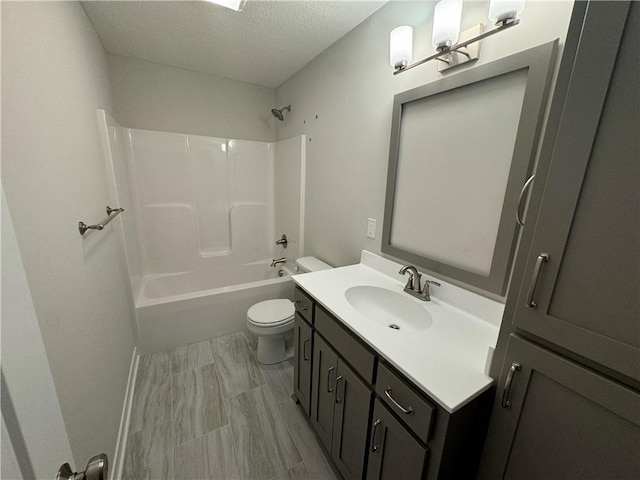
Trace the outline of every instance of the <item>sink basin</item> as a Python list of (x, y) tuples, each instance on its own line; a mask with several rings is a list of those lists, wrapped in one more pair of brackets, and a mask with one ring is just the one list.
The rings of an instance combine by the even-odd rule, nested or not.
[(369, 319), (381, 325), (397, 330), (404, 330), (416, 332), (426, 330), (432, 326), (433, 320), (427, 309), (405, 293), (397, 292), (384, 288), (372, 286), (356, 286), (345, 290), (345, 296), (348, 302), (360, 313)]

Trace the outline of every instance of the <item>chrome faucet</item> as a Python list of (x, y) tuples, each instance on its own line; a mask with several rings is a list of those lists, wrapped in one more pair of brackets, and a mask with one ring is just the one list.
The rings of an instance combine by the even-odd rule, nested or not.
[(430, 285), (432, 284), (438, 286), (442, 286), (438, 282), (426, 279), (424, 283), (424, 287), (421, 287), (421, 275), (414, 266), (406, 265), (400, 269), (399, 273), (405, 275), (408, 271), (409, 275), (409, 278), (404, 288), (404, 291), (424, 301), (431, 301), (430, 292)]
[(400, 269), (399, 273), (403, 275), (409, 272), (409, 278), (407, 283), (403, 291), (408, 291), (416, 293), (421, 293), (420, 289), (420, 285), (421, 275), (414, 266), (409, 265), (405, 265)]
[(286, 263), (286, 258), (284, 257), (280, 257), (282, 258), (274, 259), (272, 260), (271, 267), (275, 267), (279, 265), (279, 264), (283, 264)]

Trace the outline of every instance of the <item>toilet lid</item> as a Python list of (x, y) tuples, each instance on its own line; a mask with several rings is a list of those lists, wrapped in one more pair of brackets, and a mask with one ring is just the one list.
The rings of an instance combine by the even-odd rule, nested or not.
[(272, 300), (262, 301), (249, 308), (247, 312), (247, 318), (253, 323), (261, 325), (278, 325), (291, 320), (295, 313), (294, 303), (287, 299), (274, 299)]

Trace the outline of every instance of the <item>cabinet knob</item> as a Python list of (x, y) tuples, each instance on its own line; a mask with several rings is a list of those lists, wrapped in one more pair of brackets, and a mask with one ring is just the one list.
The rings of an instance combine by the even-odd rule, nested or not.
[(501, 406), (506, 409), (510, 409), (512, 405), (511, 401), (509, 400), (509, 396), (513, 378), (516, 372), (521, 370), (521, 366), (517, 362), (513, 362), (507, 375), (503, 392)]
[(309, 361), (309, 357), (307, 355), (307, 345), (309, 344), (310, 340), (310, 338), (308, 338), (304, 340), (303, 345), (303, 360), (305, 361)]
[[(337, 367), (333, 366), (329, 368), (327, 374), (327, 393), (332, 393), (334, 390), (334, 388), (331, 388), (331, 382), (330, 380), (331, 372), (335, 370), (335, 368)], [(336, 384), (337, 386), (337, 382), (336, 380)]]
[(374, 453), (380, 448), (376, 445), (376, 434), (377, 430), (381, 423), (381, 419), (378, 418), (374, 423), (372, 435), (372, 441), (371, 452)]
[(526, 307), (530, 309), (536, 309), (537, 305), (534, 299), (535, 293), (537, 287), (543, 264), (549, 261), (550, 255), (547, 253), (540, 253), (537, 258), (532, 275), (527, 296), (526, 303)]
[(524, 221), (522, 216), (523, 212), (522, 211), (524, 204), (524, 199), (526, 198), (525, 193), (532, 183), (535, 178), (535, 174), (531, 175), (525, 183), (521, 190), (516, 211), (516, 220), (519, 226), (524, 226)]
[(343, 375), (339, 375), (336, 380), (335, 388), (336, 392), (336, 396), (335, 403), (338, 404), (342, 402), (342, 400), (339, 396), (339, 391), (338, 387), (340, 383), (343, 379)]
[(406, 414), (408, 415), (413, 414), (413, 410), (411, 406), (407, 408), (406, 408), (396, 401), (391, 395), (392, 391), (391, 387), (387, 387), (387, 388), (384, 392), (387, 397), (396, 407), (402, 411), (402, 413)]

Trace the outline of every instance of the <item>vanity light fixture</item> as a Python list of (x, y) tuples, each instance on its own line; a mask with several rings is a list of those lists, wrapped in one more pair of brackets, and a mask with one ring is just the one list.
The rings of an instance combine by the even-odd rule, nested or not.
[(205, 0), (207, 2), (222, 6), (235, 11), (241, 11), (245, 5), (247, 0)]
[(460, 28), (463, 0), (441, 0), (436, 6), (434, 11), (432, 45), (436, 48), (436, 53), (428, 57), (412, 63), (412, 27), (408, 26), (395, 27), (390, 34), (390, 62), (396, 75), (432, 60), (439, 61), (438, 71), (443, 71), (479, 59), (480, 40), (511, 27), (520, 24), (518, 16), (524, 9), (525, 0), (491, 0), (489, 8), (489, 20), (495, 23), (496, 28), (485, 32), (483, 24), (479, 24), (461, 33)]

